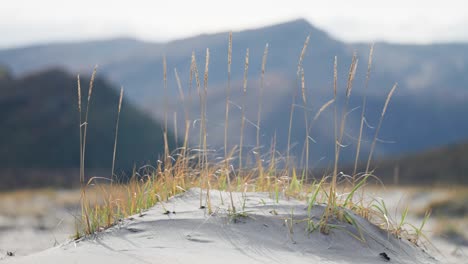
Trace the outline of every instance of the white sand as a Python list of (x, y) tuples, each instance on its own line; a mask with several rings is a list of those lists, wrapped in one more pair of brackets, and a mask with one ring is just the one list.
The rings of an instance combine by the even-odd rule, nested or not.
[[(304, 202), (282, 198), (278, 204), (265, 193), (247, 193), (245, 203), (246, 217), (240, 217), (235, 221), (228, 215), (229, 193), (212, 191), (211, 195), (214, 214), (209, 215), (206, 209), (199, 209), (199, 189), (192, 189), (187, 192), (171, 199), (166, 203), (157, 205), (140, 216), (135, 216), (124, 221), (119, 225), (93, 236), (87, 237), (77, 242), (69, 242), (51, 249), (23, 257), (5, 257), (1, 263), (84, 263), (88, 264), (101, 263), (202, 263), (206, 264), (217, 263), (373, 263), (383, 263), (388, 262), (378, 254), (385, 252), (390, 258), (390, 263), (438, 263), (434, 259), (407, 241), (396, 239), (358, 216), (354, 216), (363, 233), (366, 243), (360, 242), (348, 233), (359, 234), (351, 224), (335, 222), (342, 227), (332, 230), (328, 236), (316, 231), (310, 233), (306, 232), (306, 222), (301, 220), (308, 219), (307, 207)], [(323, 206), (314, 206), (311, 216), (317, 224), (323, 211)], [(242, 194), (234, 192), (234, 199), (237, 210), (241, 210)], [(164, 214), (167, 208), (171, 213)], [(289, 227), (292, 223), (292, 233)]]

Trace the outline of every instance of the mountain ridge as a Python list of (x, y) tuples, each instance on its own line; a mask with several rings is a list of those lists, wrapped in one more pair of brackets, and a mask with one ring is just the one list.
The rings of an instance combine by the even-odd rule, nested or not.
[[(38, 169), (63, 168), (79, 168), (79, 117), (77, 95), (76, 78), (61, 69), (50, 69), (19, 78), (0, 81), (0, 108), (4, 117), (0, 120), (0, 124), (4, 129), (0, 133), (0, 168), (34, 168)], [(131, 170), (134, 165), (141, 165), (151, 161), (155, 162), (162, 149), (162, 127), (145, 114), (138, 110), (124, 98), (119, 129), (119, 142), (117, 146), (116, 162), (118, 170), (125, 171)], [(119, 96), (116, 90), (104, 79), (98, 77), (94, 83), (94, 88), (90, 107), (86, 161), (86, 168), (98, 169), (111, 168), (112, 154)], [(83, 96), (82, 107), (86, 107), (86, 96), (88, 88), (89, 78), (82, 77), (81, 84), (81, 91)]]
[[(468, 138), (468, 125), (465, 125), (468, 77), (465, 73), (468, 69), (468, 45), (394, 45), (380, 42), (375, 44), (374, 60), (369, 84), (367, 113), (369, 125), (365, 132), (365, 141), (369, 141), (388, 92), (396, 81), (400, 84), (390, 104), (382, 132), (383, 140), (397, 142), (393, 144), (377, 144), (377, 155), (395, 155), (443, 145)], [(284, 135), (289, 122), (289, 111), (292, 97), (298, 90), (297, 64), (305, 38), (310, 34), (309, 46), (303, 60), (307, 95), (310, 99), (310, 105), (315, 111), (333, 96), (333, 60), (336, 55), (338, 59), (339, 102), (343, 99), (347, 75), (353, 52), (357, 51), (359, 64), (352, 94), (351, 109), (361, 106), (370, 44), (348, 43), (337, 40), (327, 33), (313, 26), (305, 20), (300, 19), (286, 23), (233, 32), (232, 77), (232, 104), (241, 105), (242, 100), (241, 90), (246, 49), (250, 48), (250, 64), (248, 76), (248, 102), (246, 106), (246, 117), (252, 121), (256, 120), (261, 61), (265, 44), (270, 43), (266, 68), (265, 99), (262, 126), (262, 145), (268, 146), (275, 131)], [(169, 102), (169, 113), (177, 111), (179, 117), (184, 116), (174, 75), (174, 68), (179, 72), (184, 93), (189, 94), (189, 76), (192, 51), (196, 54), (199, 71), (201, 75), (207, 47), (210, 51), (210, 71), (208, 79), (208, 119), (213, 130), (209, 139), (212, 146), (218, 148), (223, 144), (218, 135), (223, 135), (224, 109), (223, 97), (226, 89), (228, 33), (200, 35), (170, 42), (130, 47), (123, 45), (98, 47), (95, 51), (90, 46), (71, 49), (30, 50), (28, 54), (13, 54), (9, 51), (0, 51), (0, 63), (10, 66), (17, 75), (53, 66), (63, 67), (73, 73), (88, 71), (96, 64), (100, 64), (100, 73), (112, 82), (125, 87), (127, 98), (156, 119), (162, 120), (164, 96), (163, 87), (163, 55), (167, 58)], [(330, 112), (324, 112), (320, 122), (316, 126), (314, 134), (320, 141), (315, 147), (315, 160), (331, 154), (333, 141), (330, 137)], [(349, 115), (346, 140), (351, 146), (355, 145), (356, 127), (360, 118), (356, 111)], [(304, 136), (298, 131), (304, 131), (302, 111), (297, 111), (293, 124), (295, 134), (292, 140), (301, 146)], [(234, 107), (229, 121), (233, 128), (240, 121), (240, 112)], [(196, 89), (193, 85), (192, 95), (194, 99), (192, 112), (196, 113), (198, 107)], [(252, 143), (254, 132), (250, 126), (246, 132), (246, 141)], [(352, 160), (353, 150), (343, 154), (345, 160)], [(282, 137), (277, 144), (284, 150), (286, 138)], [(238, 134), (229, 139), (235, 144)], [(192, 114), (191, 120), (196, 119), (198, 114)], [(394, 103), (403, 111), (393, 108)], [(301, 149), (294, 154), (300, 156)], [(316, 113), (310, 112), (309, 117)]]

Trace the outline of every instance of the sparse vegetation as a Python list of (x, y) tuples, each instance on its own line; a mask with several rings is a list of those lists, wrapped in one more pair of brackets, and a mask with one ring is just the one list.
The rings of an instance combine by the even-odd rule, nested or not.
[[(286, 157), (279, 156), (273, 137), (270, 152), (262, 153), (257, 139), (257, 146), (252, 150), (245, 149), (243, 134), (246, 119), (244, 114), (245, 104), (241, 103), (240, 141), (238, 146), (229, 147), (225, 138), (224, 157), (219, 157), (207, 147), (207, 101), (210, 52), (206, 49), (203, 90), (200, 81), (195, 53), (191, 57), (190, 88), (194, 77), (200, 103), (199, 142), (197, 148), (189, 147), (189, 133), (192, 129), (193, 120), (186, 114), (183, 145), (170, 151), (167, 136), (167, 114), (165, 114), (164, 145), (165, 153), (155, 166), (148, 165), (134, 170), (129, 182), (125, 184), (114, 183), (110, 187), (104, 183), (100, 183), (98, 178), (92, 178), (86, 182), (84, 168), (88, 109), (86, 110), (84, 123), (80, 123), (82, 138), (80, 149), (81, 156), (82, 209), (82, 228), (77, 231), (76, 237), (97, 232), (113, 225), (123, 218), (135, 214), (140, 214), (157, 203), (163, 203), (173, 196), (194, 187), (200, 187), (200, 207), (212, 215), (214, 206), (210, 199), (213, 190), (230, 192), (230, 205), (229, 214), (233, 220), (249, 216), (244, 207), (249, 192), (268, 192), (277, 203), (280, 199), (291, 197), (307, 201), (309, 216), (313, 207), (320, 203), (326, 205), (320, 220), (307, 219), (299, 220), (294, 218), (294, 211), (285, 222), (291, 232), (294, 221), (305, 221), (307, 232), (318, 230), (326, 234), (341, 227), (340, 223), (347, 223), (353, 226), (356, 231), (349, 234), (364, 243), (364, 238), (355, 219), (355, 215), (362, 216), (398, 237), (410, 237), (415, 244), (423, 237), (421, 232), (425, 222), (411, 233), (405, 229), (406, 221), (406, 213), (397, 221), (392, 220), (383, 201), (364, 202), (365, 194), (357, 195), (359, 190), (364, 187), (370, 178), (374, 178), (370, 169), (372, 155), (387, 107), (396, 88), (396, 83), (387, 96), (374, 137), (365, 172), (349, 176), (338, 171), (340, 156), (348, 111), (348, 104), (358, 63), (357, 54), (354, 55), (349, 68), (345, 94), (345, 104), (339, 117), (336, 102), (340, 92), (338, 88), (338, 64), (335, 56), (333, 77), (334, 81), (333, 90), (334, 97), (310, 116), (314, 116), (313, 120), (309, 120), (305, 74), (302, 62), (306, 54), (309, 38), (307, 37), (299, 57), (297, 75), (299, 87), (293, 95), (290, 111), (290, 122)], [(331, 174), (324, 174), (321, 180), (312, 182), (308, 180), (309, 167), (308, 162), (310, 131), (313, 121), (332, 104), (334, 104), (335, 142), (335, 159)], [(299, 167), (290, 157), (292, 121), (296, 105), (296, 96), (300, 91), (302, 98), (302, 106), (305, 112), (306, 135), (302, 160), (305, 166)], [(226, 92), (226, 115), (224, 135), (228, 138), (228, 127), (230, 83), (232, 35), (229, 35), (228, 63), (228, 86)], [(95, 184), (104, 195), (103, 201), (97, 202), (87, 195), (86, 189)], [(243, 89), (244, 100), (247, 95), (247, 80), (249, 65), (249, 51), (247, 48), (245, 57)], [(233, 200), (232, 192), (241, 192), (243, 201), (238, 206)], [(177, 75), (178, 86), (182, 101), (186, 98)], [(267, 49), (265, 49), (262, 67), (262, 84), (264, 75)], [(256, 160), (253, 166), (246, 162), (252, 152)], [(167, 68), (164, 60), (164, 83), (166, 84)], [(92, 89), (89, 89), (87, 108), (92, 98)], [(261, 122), (257, 120), (257, 136)], [(363, 111), (361, 121), (366, 117)], [(261, 116), (260, 108), (257, 115)], [(368, 66), (370, 71), (371, 59)]]

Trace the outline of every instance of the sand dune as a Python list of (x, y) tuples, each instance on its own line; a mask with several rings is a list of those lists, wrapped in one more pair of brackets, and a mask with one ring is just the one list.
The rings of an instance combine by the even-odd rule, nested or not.
[(235, 215), (229, 209), (229, 193), (212, 191), (211, 196), (213, 207), (213, 213), (208, 215), (208, 209), (199, 209), (200, 189), (192, 189), (185, 193), (172, 198), (167, 202), (158, 205), (140, 215), (121, 221), (118, 225), (98, 234), (84, 238), (78, 241), (71, 241), (51, 249), (23, 257), (4, 259), (5, 263), (181, 263), (361, 263), (382, 263), (390, 261), (394, 263), (436, 263), (437, 261), (409, 242), (397, 239), (353, 214), (365, 241), (360, 241), (352, 235), (360, 237), (360, 231), (350, 224), (331, 221), (338, 226), (332, 229), (327, 236), (317, 231), (307, 232), (307, 219), (318, 222), (325, 207), (318, 205), (314, 207), (309, 214), (304, 202), (281, 198), (277, 204), (267, 193), (232, 193), (237, 211), (245, 216)]

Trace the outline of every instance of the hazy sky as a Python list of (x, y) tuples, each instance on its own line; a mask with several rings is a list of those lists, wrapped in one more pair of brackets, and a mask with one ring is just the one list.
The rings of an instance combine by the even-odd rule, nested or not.
[(60, 41), (83, 40), (128, 36), (150, 41), (160, 41), (180, 38), (198, 34), (252, 28), (303, 17), (316, 26), (327, 31), (336, 38), (347, 41), (369, 41), (384, 40), (394, 42), (417, 43), (446, 42), (468, 42), (468, 0), (393, 0), (389, 1), (375, 0), (283, 0), (279, 1), (247, 0), (194, 0), (188, 1), (162, 0), (81, 0), (77, 1), (57, 0), (16, 0), (2, 2), (0, 9), (0, 47), (22, 46), (27, 44)]

